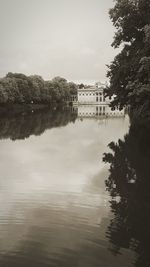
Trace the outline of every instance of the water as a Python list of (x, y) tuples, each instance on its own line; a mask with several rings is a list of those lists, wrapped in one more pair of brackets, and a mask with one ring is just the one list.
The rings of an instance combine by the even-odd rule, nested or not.
[[(111, 151), (107, 146), (111, 141), (117, 142), (120, 137), (122, 139), (129, 129), (129, 122), (128, 117), (108, 118), (77, 118), (76, 111), (60, 110), (35, 111), (3, 113), (0, 120), (0, 215), (0, 267), (39, 267), (43, 266), (78, 267), (113, 267), (147, 266), (145, 265), (136, 265), (137, 251), (128, 244), (121, 243), (121, 234), (116, 222), (118, 209), (114, 214), (114, 208), (111, 201), (114, 197), (111, 191), (111, 185), (106, 191), (105, 180), (109, 179), (109, 165), (102, 161), (103, 153)], [(116, 203), (120, 202), (115, 198)]]

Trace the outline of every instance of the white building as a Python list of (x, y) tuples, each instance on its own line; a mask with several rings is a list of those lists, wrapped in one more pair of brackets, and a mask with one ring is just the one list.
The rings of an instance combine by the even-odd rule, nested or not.
[(124, 116), (124, 110), (121, 110), (121, 111), (117, 108), (116, 107), (113, 111), (109, 105), (114, 98), (115, 97), (105, 97), (104, 90), (106, 87), (106, 85), (99, 82), (100, 83), (96, 83), (95, 86), (89, 86), (78, 89), (78, 116), (81, 117), (86, 117), (105, 116)]
[(80, 89), (78, 89), (78, 104), (109, 104), (112, 100), (112, 98), (106, 97), (105, 98), (104, 92), (105, 86), (106, 88), (105, 84), (100, 83), (96, 83), (95, 86), (90, 86), (84, 87)]

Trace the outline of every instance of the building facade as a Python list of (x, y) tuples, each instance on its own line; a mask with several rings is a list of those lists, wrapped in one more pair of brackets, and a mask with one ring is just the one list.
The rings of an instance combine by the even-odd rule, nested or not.
[(107, 97), (106, 98), (104, 93), (105, 85), (101, 83), (96, 83), (95, 86), (90, 86), (84, 87), (80, 89), (78, 89), (78, 104), (96, 104), (109, 104), (112, 100), (112, 98)]
[(78, 116), (81, 117), (88, 117), (107, 116), (114, 116), (112, 117), (124, 116), (125, 113), (124, 110), (120, 110), (117, 108), (116, 108), (113, 110), (111, 109), (110, 104), (111, 102), (114, 98), (114, 96), (110, 97), (106, 97), (104, 93), (104, 90), (106, 87), (107, 86), (101, 83), (96, 83), (95, 86), (89, 86), (78, 89), (78, 95), (77, 99), (78, 105)]

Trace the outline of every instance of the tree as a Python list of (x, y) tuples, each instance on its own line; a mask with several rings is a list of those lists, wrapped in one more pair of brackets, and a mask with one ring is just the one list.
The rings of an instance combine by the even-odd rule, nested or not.
[(2, 80), (0, 80), (0, 103), (3, 104), (7, 102), (8, 100), (8, 95), (5, 89), (5, 88), (2, 83)]
[(79, 89), (80, 89), (84, 88), (84, 84), (82, 83), (80, 84), (79, 85)]
[(7, 104), (19, 103), (20, 104), (25, 103), (23, 104), (28, 104), (32, 103), (37, 104), (63, 103), (72, 96), (72, 95), (77, 94), (77, 85), (74, 85), (76, 84), (70, 82), (68, 83), (66, 79), (60, 77), (56, 77), (50, 81), (44, 81), (42, 77), (37, 75), (26, 76), (26, 75), (19, 73), (13, 73), (9, 72), (4, 78), (0, 79), (0, 103)]
[(112, 45), (114, 48), (123, 47), (121, 51), (114, 59), (112, 63), (108, 66), (109, 68), (107, 75), (110, 80), (110, 85), (107, 90), (107, 94), (111, 95), (115, 94), (116, 96), (111, 106), (118, 106), (121, 108), (128, 104), (133, 108), (135, 108), (146, 103), (149, 109), (150, 103), (150, 36), (150, 0), (116, 0), (115, 6), (110, 10), (109, 14), (114, 26), (116, 27), (117, 31), (116, 31)]
[[(31, 102), (32, 96), (31, 89), (31, 85), (28, 77), (25, 75), (21, 73), (11, 73), (9, 72), (4, 79), (4, 82), (10, 81), (8, 82), (11, 83), (11, 91), (13, 95), (15, 95), (15, 90), (17, 87), (18, 95), (18, 96), (13, 96), (15, 97), (14, 102), (21, 103), (27, 103)], [(6, 87), (7, 89), (7, 86)], [(10, 97), (9, 98), (10, 100)]]
[(44, 93), (45, 83), (42, 77), (38, 75), (32, 75), (28, 77), (30, 78), (29, 79), (31, 83), (31, 87), (30, 90), (32, 90), (32, 101), (35, 103), (40, 103), (43, 99), (44, 101), (45, 96)]
[(77, 91), (78, 87), (75, 83), (71, 82), (68, 83), (69, 89), (69, 93), (72, 95), (77, 95)]

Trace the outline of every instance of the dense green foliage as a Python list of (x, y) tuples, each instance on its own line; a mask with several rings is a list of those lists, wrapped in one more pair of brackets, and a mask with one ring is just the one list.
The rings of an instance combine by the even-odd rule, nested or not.
[(145, 106), (150, 107), (150, 0), (115, 0), (116, 2), (115, 6), (110, 11), (110, 17), (113, 23), (117, 30), (114, 39), (112, 46), (116, 48), (121, 47), (122, 49), (120, 53), (115, 57), (113, 61), (110, 65), (107, 75), (110, 80), (110, 85), (108, 89), (108, 95), (116, 94), (116, 97), (112, 105), (115, 106), (123, 107), (128, 104), (133, 108), (136, 108), (140, 106)]
[(59, 77), (56, 77), (50, 81), (44, 81), (42, 77), (37, 75), (27, 76), (23, 74), (13, 73), (8, 73), (5, 77), (0, 79), (0, 102), (1, 104), (24, 103), (28, 104), (31, 103), (39, 104), (44, 103), (48, 104), (52, 102), (58, 102), (56, 103), (62, 102), (69, 98), (73, 95), (77, 95), (77, 85), (71, 82), (67, 82), (67, 80), (63, 78)]

